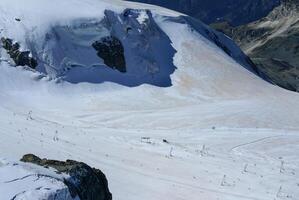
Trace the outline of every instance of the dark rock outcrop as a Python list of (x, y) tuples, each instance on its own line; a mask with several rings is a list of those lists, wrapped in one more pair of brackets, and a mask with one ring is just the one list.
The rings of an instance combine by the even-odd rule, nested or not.
[(104, 63), (108, 66), (121, 72), (124, 73), (126, 72), (126, 63), (124, 53), (124, 49), (122, 44), (120, 40), (117, 38), (113, 36), (107, 36), (98, 41), (97, 41), (92, 44), (93, 48), (97, 51), (97, 55), (104, 60)]
[(30, 51), (20, 51), (20, 47), (19, 43), (14, 43), (12, 40), (12, 39), (2, 37), (1, 39), (2, 47), (6, 50), (8, 54), (13, 60), (17, 66), (28, 66), (33, 69), (35, 69), (37, 66), (38, 65), (36, 60), (30, 56)]
[(64, 180), (64, 182), (68, 187), (71, 194), (73, 198), (77, 196), (82, 200), (112, 200), (112, 196), (109, 190), (108, 186), (108, 182), (103, 172), (98, 169), (92, 168), (84, 163), (71, 160), (64, 161), (66, 162), (54, 160), (42, 159), (32, 154), (28, 154), (23, 156), (21, 160), (23, 162), (31, 163), (48, 168), (49, 167), (56, 169), (58, 173), (64, 173), (69, 174), (70, 178)]

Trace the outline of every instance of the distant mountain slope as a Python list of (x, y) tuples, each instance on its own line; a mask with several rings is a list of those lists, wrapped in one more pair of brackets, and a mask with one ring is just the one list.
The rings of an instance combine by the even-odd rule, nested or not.
[(157, 5), (178, 11), (199, 19), (208, 24), (213, 23), (219, 21), (227, 21), (234, 25), (239, 25), (254, 21), (261, 18), (265, 16), (275, 7), (279, 5), (279, 0), (208, 0), (170, 0), (129, 0), (131, 1), (140, 2)]
[(240, 46), (251, 58), (262, 72), (266, 74), (274, 83), (287, 89), (295, 91), (299, 91), (299, 0), (283, 0), (281, 5), (273, 10), (268, 16), (252, 23), (234, 28), (227, 23), (223, 23), (213, 24), (212, 26), (217, 29), (224, 32), (235, 40)]

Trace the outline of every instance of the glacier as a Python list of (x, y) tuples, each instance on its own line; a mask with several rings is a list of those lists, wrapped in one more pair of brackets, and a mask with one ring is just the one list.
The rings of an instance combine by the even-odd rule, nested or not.
[[(15, 194), (23, 191), (16, 187), (5, 185), (7, 175), (14, 176), (14, 171), (18, 166), (7, 165), (2, 159), (19, 160), (25, 153), (33, 153), (42, 157), (64, 160), (68, 159), (79, 160), (102, 170), (106, 175), (114, 199), (146, 200), (171, 199), (248, 200), (298, 199), (299, 143), (299, 98), (298, 94), (280, 88), (262, 79), (240, 49), (227, 37), (184, 15), (164, 8), (143, 4), (113, 0), (71, 0), (67, 1), (51, 0), (29, 0), (24, 3), (16, 0), (0, 0), (0, 37), (7, 37), (18, 43), (22, 51), (30, 51), (32, 56), (37, 59), (38, 65), (36, 69), (32, 69), (27, 66), (16, 66), (3, 47), (0, 52), (0, 144), (0, 200), (7, 200), (6, 195)], [(106, 65), (92, 47), (92, 43), (104, 37), (113, 35), (123, 43), (127, 72), (123, 73)], [(63, 189), (64, 186), (57, 183), (50, 187)], [(7, 193), (6, 187), (10, 187), (11, 193)], [(31, 200), (42, 198), (31, 196)]]

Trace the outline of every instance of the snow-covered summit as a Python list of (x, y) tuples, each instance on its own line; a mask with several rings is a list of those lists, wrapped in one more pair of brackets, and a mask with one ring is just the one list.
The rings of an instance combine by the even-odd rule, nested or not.
[[(24, 99), (28, 98), (27, 102), (36, 102), (35, 96), (42, 98), (38, 102), (53, 101), (53, 95), (60, 97), (76, 99), (75, 95), (92, 95), (95, 91), (101, 94), (101, 102), (111, 109), (125, 105), (126, 109), (135, 108), (150, 109), (174, 107), (180, 105), (195, 105), (199, 103), (222, 100), (258, 99), (267, 102), (274, 96), (279, 96), (278, 101), (271, 101), (277, 110), (277, 117), (287, 124), (292, 124), (287, 116), (292, 116), (291, 120), (297, 121), (296, 104), (286, 111), (284, 104), (292, 104), (298, 97), (274, 86), (263, 80), (254, 73), (254, 67), (250, 61), (238, 47), (228, 37), (209, 28), (197, 20), (163, 8), (142, 4), (119, 1), (72, 0), (68, 2), (55, 0), (42, 2), (37, 0), (28, 0), (22, 7), (17, 0), (5, 0), (0, 2), (1, 15), (0, 22), (2, 29), (0, 34), (12, 48), (7, 48), (2, 43), (1, 54), (1, 89), (3, 93), (12, 94), (29, 91), (31, 95), (25, 95)], [(11, 67), (15, 65), (10, 56), (11, 54), (18, 58), (26, 57), (26, 52), (30, 52), (29, 56), (36, 60), (37, 66), (33, 72)], [(268, 124), (267, 113), (263, 115), (254, 112), (254, 119), (264, 117), (262, 124)], [(62, 84), (42, 81), (53, 79)], [(145, 83), (150, 85), (164, 87), (165, 89), (144, 85)], [(142, 98), (136, 98), (136, 92), (141, 94)], [(133, 89), (125, 86), (140, 86)], [(243, 119), (241, 124), (248, 124)], [(76, 85), (69, 83), (81, 83)]]
[[(170, 77), (177, 67), (173, 64), (173, 59), (176, 52), (172, 45), (172, 41), (162, 28), (166, 21), (187, 27), (190, 31), (202, 35), (204, 41), (212, 47), (219, 46), (223, 51), (249, 70), (254, 72), (254, 66), (233, 42), (221, 34), (215, 32), (199, 22), (189, 17), (179, 15), (174, 12), (170, 14), (156, 10), (152, 11), (145, 4), (141, 10), (139, 5), (127, 4), (115, 1), (108, 3), (104, 1), (84, 1), (72, 0), (72, 2), (50, 1), (42, 2), (34, 0), (29, 0), (24, 6), (20, 8), (17, 1), (3, 1), (0, 5), (1, 12), (0, 25), (2, 27), (0, 35), (4, 42), (11, 43), (12, 48), (6, 48), (6, 52), (12, 51), (13, 45), (18, 45), (19, 49), (30, 53), (30, 58), (34, 59), (34, 69), (52, 78), (61, 78), (73, 83), (84, 82), (98, 83), (107, 81), (129, 86), (134, 86), (146, 83), (164, 87), (173, 85)], [(188, 35), (178, 34), (177, 37), (188, 37)], [(2, 50), (2, 57), (5, 57), (5, 51)], [(23, 62), (14, 62), (18, 64)]]

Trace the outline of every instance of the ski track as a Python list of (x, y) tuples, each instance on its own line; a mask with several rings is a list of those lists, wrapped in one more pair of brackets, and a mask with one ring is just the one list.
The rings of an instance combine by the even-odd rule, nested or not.
[[(260, 142), (283, 136), (295, 136), (292, 131), (284, 135), (269, 136), (258, 139), (251, 140), (247, 137), (248, 142), (245, 143), (241, 141), (232, 147), (226, 146), (226, 152), (217, 149), (217, 144), (212, 144), (209, 148), (213, 156), (199, 156), (193, 153), (190, 155), (186, 153), (185, 149), (189, 147), (188, 151), (192, 153), (193, 147), (187, 144), (192, 141), (205, 140), (212, 130), (202, 129), (201, 132), (207, 132), (207, 134), (188, 136), (185, 134), (180, 135), (185, 140), (172, 141), (172, 138), (168, 139), (168, 135), (170, 136), (176, 133), (159, 135), (153, 132), (171, 132), (168, 130), (156, 130), (150, 133), (146, 130), (125, 130), (126, 135), (122, 137), (122, 133), (114, 133), (120, 130), (114, 129), (101, 129), (84, 126), (71, 125), (62, 123), (59, 124), (41, 120), (37, 120), (40, 116), (34, 116), (32, 120), (27, 120), (20, 127), (21, 132), (24, 141), (17, 145), (20, 156), (24, 151), (24, 149), (31, 149), (37, 152), (54, 151), (49, 154), (63, 158), (70, 158), (84, 160), (103, 169), (108, 177), (112, 176), (111, 185), (113, 190), (113, 181), (118, 180), (113, 175), (115, 171), (122, 171), (126, 174), (133, 175), (151, 182), (159, 182), (163, 185), (175, 185), (183, 190), (183, 194), (187, 194), (187, 191), (194, 190), (200, 192), (196, 195), (203, 196), (202, 191), (205, 195), (210, 194), (212, 198), (217, 196), (226, 199), (249, 199), (262, 200), (271, 198), (259, 198), (259, 194), (251, 194), (243, 195), (229, 186), (225, 187), (220, 187), (221, 174), (225, 174), (233, 180), (239, 176), (232, 172), (238, 168), (241, 173), (242, 169), (242, 164), (247, 162), (246, 156), (254, 160), (254, 151), (247, 150), (250, 145), (259, 146)], [(225, 168), (232, 167), (233, 160), (237, 160), (237, 165), (231, 171), (207, 167), (212, 170), (205, 175), (205, 168), (198, 167), (199, 172), (198, 177), (210, 177), (210, 180), (220, 180), (207, 187), (202, 186), (207, 184), (203, 180), (198, 183), (192, 183), (192, 175), (189, 180), (185, 178), (181, 179), (170, 174), (165, 174), (157, 172), (153, 173), (153, 170), (157, 171), (155, 164), (159, 160), (168, 163), (174, 162), (179, 165), (179, 163), (192, 161), (196, 167), (198, 162), (203, 163), (208, 162), (207, 166), (219, 165)], [(144, 132), (142, 134), (158, 141), (162, 139), (163, 135), (171, 142), (161, 149), (159, 145), (143, 144), (136, 146), (136, 142), (130, 143), (129, 141), (140, 140), (138, 132)], [(110, 148), (116, 150), (115, 146), (124, 145), (117, 152), (109, 152), (109, 150), (103, 151), (91, 144), (93, 143), (92, 139), (96, 132), (104, 132), (109, 130), (110, 134), (98, 135), (96, 141), (100, 143), (99, 146), (109, 143)], [(32, 130), (28, 127), (34, 127), (34, 124), (41, 126), (37, 129), (43, 129), (42, 127), (52, 130), (58, 129), (58, 142), (53, 141), (54, 131), (50, 134), (45, 133), (43, 136), (35, 132), (39, 130)], [(233, 139), (236, 132), (240, 132), (240, 129), (231, 129), (230, 131), (224, 130), (216, 130), (217, 134), (213, 137), (229, 136), (230, 133), (235, 133), (229, 138)], [(15, 141), (20, 139), (11, 130), (2, 128), (0, 133), (6, 133), (6, 141)], [(61, 130), (63, 126), (67, 133), (71, 130), (81, 133), (75, 138), (65, 138)], [(272, 165), (272, 161), (263, 160), (258, 162), (261, 168), (268, 168)], [(138, 159), (140, 154), (155, 160), (153, 165)], [(166, 158), (169, 145), (174, 147), (175, 156), (171, 158)], [(238, 155), (231, 154), (232, 151), (241, 151), (245, 148), (246, 152), (241, 159)], [(241, 129), (244, 134), (252, 135), (252, 137), (260, 137), (249, 130), (247, 134), (245, 129)], [(15, 115), (14, 118), (21, 122), (20, 118), (26, 119), (27, 115)], [(117, 141), (113, 136), (114, 135), (121, 138), (126, 137), (127, 142)], [(280, 175), (284, 180), (286, 175), (279, 174), (279, 162), (277, 162), (277, 171), (274, 175)], [(29, 148), (24, 146), (29, 141), (33, 146)], [(267, 132), (274, 132), (279, 135), (280, 130), (270, 130)], [(36, 151), (36, 149), (42, 142), (42, 149)], [(86, 141), (82, 144), (82, 135)], [(165, 171), (165, 166), (158, 170)], [(126, 154), (118, 154), (125, 150)], [(242, 179), (243, 174), (238, 178)], [(275, 191), (272, 192), (274, 198)], [(209, 139), (210, 142), (214, 140)]]

